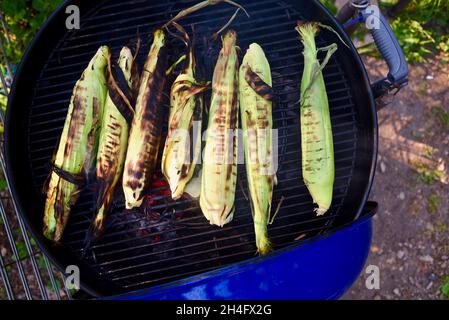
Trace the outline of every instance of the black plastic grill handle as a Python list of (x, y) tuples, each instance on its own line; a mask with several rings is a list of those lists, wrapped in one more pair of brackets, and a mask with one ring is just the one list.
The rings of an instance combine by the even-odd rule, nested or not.
[(389, 68), (389, 72), (387, 76), (388, 79), (396, 88), (407, 82), (408, 72), (408, 68), (404, 54), (388, 22), (379, 9), (374, 10), (371, 5), (361, 11), (364, 22), (369, 24), (371, 18), (373, 22), (373, 27), (368, 26), (378, 49), (385, 60)]

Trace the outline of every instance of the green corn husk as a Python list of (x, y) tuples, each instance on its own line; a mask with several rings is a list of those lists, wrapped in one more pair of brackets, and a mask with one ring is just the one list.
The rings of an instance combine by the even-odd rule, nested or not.
[(132, 95), (133, 90), (138, 84), (138, 77), (132, 74), (137, 72), (133, 54), (129, 48), (125, 47), (121, 51), (117, 64), (121, 71), (123, 79), (126, 83), (117, 83), (113, 76), (111, 64), (109, 62), (108, 83), (108, 87), (109, 91), (105, 105), (98, 152), (97, 159), (97, 211), (95, 219), (92, 226), (92, 234), (95, 239), (102, 234), (104, 225), (104, 220), (111, 203), (115, 187), (122, 174), (127, 149), (129, 130), (129, 124), (134, 114), (133, 107), (134, 103)]
[(71, 207), (77, 200), (88, 175), (95, 163), (99, 132), (107, 90), (105, 71), (110, 50), (104, 45), (97, 52), (74, 87), (64, 127), (54, 161), (54, 167), (49, 179), (44, 217), (44, 234), (49, 240), (60, 241), (69, 217)]
[[(325, 66), (337, 48), (336, 44), (320, 49), (316, 48), (315, 38), (320, 26), (316, 23), (299, 23), (296, 29), (299, 33), (304, 47), (304, 71), (301, 84), (301, 99), (300, 103), (301, 113), (301, 134), (302, 156), (302, 172), (304, 181), (314, 201), (319, 206), (314, 210), (319, 215), (323, 215), (329, 210), (332, 200), (335, 171), (334, 166), (334, 155), (332, 129), (331, 124), (329, 106), (322, 70)], [(317, 58), (317, 51), (322, 50), (327, 51), (327, 55), (321, 65)]]
[(272, 148), (272, 82), (270, 66), (261, 47), (257, 43), (252, 43), (243, 59), (239, 74), (239, 97), (246, 169), (256, 238), (256, 245), (260, 254), (265, 254), (272, 250), (268, 235), (267, 227), (269, 223), (273, 190), (276, 180), (274, 164), (274, 154)]
[(236, 132), (238, 121), (238, 70), (239, 66), (236, 43), (237, 36), (234, 30), (229, 30), (222, 40), (223, 45), (214, 72), (212, 84), (212, 94), (208, 126), (203, 157), (202, 180), (200, 198), (200, 206), (205, 217), (214, 225), (222, 226), (233, 219), (237, 171), (237, 155), (238, 141)]
[[(202, 119), (203, 105), (199, 94), (208, 88), (208, 84), (202, 84), (197, 81), (195, 75), (195, 70), (196, 66), (194, 54), (194, 49), (186, 32), (181, 26), (177, 25), (177, 27), (184, 35), (188, 48), (188, 54), (186, 66), (176, 79), (171, 87), (170, 100), (170, 107), (168, 131), (161, 163), (162, 171), (170, 186), (172, 198), (175, 200), (179, 199), (183, 194), (186, 186), (192, 177), (201, 151), (201, 123)], [(193, 142), (193, 153), (191, 156), (191, 139)]]
[(126, 200), (126, 208), (130, 209), (141, 206), (144, 197), (149, 188), (153, 172), (156, 166), (162, 131), (162, 93), (165, 85), (168, 55), (166, 45), (166, 37), (163, 29), (157, 29), (154, 33), (152, 45), (142, 72), (141, 81), (136, 103), (134, 116), (130, 132), (123, 176), (123, 189)]

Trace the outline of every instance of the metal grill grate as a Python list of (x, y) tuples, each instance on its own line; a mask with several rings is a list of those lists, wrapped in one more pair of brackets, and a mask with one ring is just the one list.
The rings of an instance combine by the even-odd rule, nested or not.
[[(284, 2), (266, 0), (262, 1), (240, 1), (251, 14), (251, 20), (240, 14), (232, 26), (237, 32), (239, 45), (245, 50), (254, 40), (264, 48), (272, 69), (274, 88), (280, 98), (273, 108), (274, 128), (278, 129), (279, 157), (278, 184), (274, 191), (274, 207), (284, 197), (283, 204), (269, 232), (276, 248), (280, 248), (331, 229), (346, 196), (356, 156), (357, 131), (354, 106), (349, 85), (337, 59), (333, 58), (324, 71), (330, 104), (335, 144), (336, 177), (332, 211), (323, 217), (315, 217), (311, 198), (301, 179), (299, 110), (298, 106), (300, 77), (302, 73), (302, 49), (294, 27), (301, 14)], [(160, 284), (220, 267), (255, 256), (254, 232), (249, 205), (241, 188), (237, 187), (235, 219), (223, 228), (209, 226), (195, 202), (184, 199), (174, 202), (170, 198), (160, 173), (156, 173), (158, 187), (154, 188), (146, 206), (142, 210), (124, 211), (122, 190), (117, 190), (114, 209), (110, 216), (104, 237), (92, 246), (84, 260), (103, 280), (115, 284), (118, 292)], [(99, 46), (107, 44), (115, 54), (137, 34), (143, 39), (149, 39), (152, 30), (178, 11), (192, 3), (173, 4), (169, 2), (155, 4), (151, 1), (108, 1), (100, 4), (82, 17), (81, 29), (67, 34), (55, 49), (42, 72), (36, 87), (29, 119), (29, 158), (36, 192), (40, 193), (49, 172), (49, 162), (62, 129), (73, 86), (91, 57)], [(93, 213), (93, 194), (88, 190), (82, 194), (73, 211), (62, 242), (77, 259), (81, 259), (84, 236)], [(181, 21), (186, 26), (193, 25), (199, 34), (218, 30), (234, 11), (226, 5), (218, 5), (195, 14)], [(246, 190), (245, 168), (239, 165), (239, 179)], [(139, 59), (142, 66), (150, 43), (144, 43)], [(174, 47), (172, 60), (180, 54), (179, 48)], [(319, 38), (318, 45), (325, 43), (325, 39)]]

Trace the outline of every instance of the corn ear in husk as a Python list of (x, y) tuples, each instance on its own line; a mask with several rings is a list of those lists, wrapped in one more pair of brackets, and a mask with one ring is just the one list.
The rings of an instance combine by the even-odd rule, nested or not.
[(87, 180), (87, 176), (95, 164), (99, 132), (107, 90), (105, 70), (109, 53), (108, 47), (104, 46), (97, 51), (74, 88), (67, 115), (55, 157), (51, 174), (48, 183), (44, 217), (44, 234), (49, 240), (60, 241), (69, 217), (71, 207), (77, 200), (81, 191)]
[(168, 54), (166, 47), (166, 37), (163, 29), (157, 29), (153, 35), (153, 42), (143, 69), (140, 86), (135, 107), (135, 114), (133, 119), (129, 138), (122, 183), (126, 201), (126, 208), (130, 209), (141, 205), (144, 197), (148, 191), (154, 169), (155, 169), (161, 140), (162, 129), (163, 109), (161, 104), (162, 98), (162, 93), (165, 86)]
[(137, 66), (135, 62), (135, 58), (129, 48), (125, 47), (121, 50), (117, 65), (112, 66), (109, 58), (107, 78), (108, 82), (108, 94), (105, 105), (98, 152), (96, 174), (97, 194), (96, 215), (92, 225), (92, 236), (95, 238), (102, 234), (104, 226), (104, 220), (110, 207), (115, 187), (119, 180), (122, 174), (127, 149), (129, 130), (134, 114), (134, 107), (135, 99), (134, 94), (138, 85)]
[(170, 186), (172, 198), (175, 200), (180, 198), (183, 194), (186, 186), (192, 177), (201, 151), (201, 139), (202, 103), (200, 94), (208, 88), (208, 84), (202, 84), (197, 81), (195, 75), (195, 70), (196, 66), (193, 46), (186, 32), (181, 26), (177, 25), (177, 27), (183, 34), (188, 47), (188, 53), (185, 67), (175, 80), (171, 88), (170, 97), (170, 107), (168, 131), (161, 163), (162, 171)]
[[(333, 44), (325, 48), (316, 49), (315, 37), (319, 30), (319, 25), (316, 23), (310, 23), (298, 23), (296, 29), (299, 33), (304, 47), (304, 70), (301, 85), (301, 98), (300, 102), (301, 124), (302, 170), (303, 177), (305, 184), (318, 208), (314, 209), (317, 215), (323, 215), (329, 210), (332, 200), (335, 171), (334, 164), (334, 152), (332, 131), (328, 99), (323, 75), (322, 71), (332, 55), (337, 49), (337, 45)], [(320, 49), (328, 52), (321, 65), (317, 58), (317, 53)]]
[(237, 137), (238, 113), (238, 70), (239, 66), (236, 43), (237, 37), (236, 32), (230, 29), (222, 39), (222, 48), (214, 72), (212, 84), (212, 93), (207, 132), (203, 157), (202, 177), (200, 199), (200, 206), (205, 217), (214, 225), (222, 226), (233, 219), (237, 172), (237, 155), (238, 141)]
[(239, 74), (239, 98), (246, 168), (256, 240), (256, 245), (260, 254), (264, 254), (271, 251), (271, 245), (269, 240), (267, 227), (269, 222), (272, 200), (273, 189), (276, 181), (274, 155), (272, 144), (272, 82), (270, 66), (261, 47), (257, 43), (251, 44), (244, 57)]

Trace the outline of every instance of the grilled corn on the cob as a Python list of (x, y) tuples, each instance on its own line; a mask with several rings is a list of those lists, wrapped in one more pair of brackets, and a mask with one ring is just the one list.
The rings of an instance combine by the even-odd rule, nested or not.
[(161, 29), (157, 29), (154, 33), (152, 45), (145, 64), (141, 78), (141, 82), (135, 108), (135, 113), (132, 124), (129, 138), (123, 177), (123, 188), (126, 200), (126, 208), (129, 209), (140, 206), (148, 189), (153, 171), (156, 165), (161, 138), (162, 124), (162, 108), (161, 104), (162, 92), (164, 88), (166, 79), (165, 74), (167, 67), (167, 53), (165, 41), (165, 32)]
[(98, 144), (99, 131), (107, 90), (105, 72), (109, 51), (108, 47), (104, 46), (97, 51), (74, 88), (65, 123), (55, 158), (51, 175), (49, 179), (44, 217), (44, 235), (49, 239), (55, 241), (60, 240), (69, 217), (71, 207), (77, 200), (89, 173), (95, 163)]
[(239, 65), (236, 44), (237, 35), (235, 31), (229, 30), (222, 40), (222, 47), (214, 72), (212, 86), (212, 95), (209, 113), (209, 119), (203, 156), (202, 183), (201, 182), (200, 205), (203, 213), (211, 224), (222, 226), (232, 220), (234, 211), (234, 203), (237, 173), (237, 153), (238, 141), (236, 132), (238, 120), (238, 69)]
[(274, 154), (272, 150), (272, 82), (270, 66), (261, 47), (257, 43), (252, 43), (243, 59), (239, 74), (239, 100), (240, 106), (246, 169), (256, 238), (256, 245), (260, 254), (265, 254), (271, 250), (267, 229), (271, 208), (273, 190), (276, 178), (275, 171)]
[(104, 218), (110, 206), (115, 187), (122, 174), (127, 147), (129, 131), (129, 125), (132, 120), (134, 103), (132, 95), (132, 88), (138, 84), (131, 81), (138, 81), (138, 78), (132, 76), (134, 61), (133, 54), (129, 48), (125, 47), (121, 50), (117, 65), (121, 69), (117, 71), (124, 82), (122, 83), (114, 78), (113, 69), (109, 60), (108, 77), (108, 88), (109, 90), (105, 105), (98, 152), (97, 159), (97, 213), (92, 226), (92, 236), (97, 237), (103, 232)]
[[(186, 66), (176, 79), (171, 87), (170, 100), (170, 109), (168, 131), (161, 163), (162, 168), (162, 172), (169, 183), (173, 200), (179, 199), (183, 195), (185, 187), (192, 177), (201, 151), (201, 138), (202, 102), (197, 95), (207, 89), (208, 85), (198, 83), (195, 76), (195, 70), (196, 66), (193, 46), (186, 32), (181, 26), (177, 25), (177, 27), (184, 35), (185, 40), (188, 46), (188, 52)], [(193, 146), (190, 145), (192, 140)]]
[(322, 215), (327, 212), (330, 207), (332, 201), (334, 178), (335, 173), (334, 166), (334, 157), (333, 140), (330, 116), (329, 105), (322, 70), (331, 56), (335, 51), (337, 47), (335, 44), (323, 49), (327, 51), (327, 55), (323, 62), (320, 64), (317, 58), (317, 50), (315, 41), (315, 37), (320, 28), (317, 23), (298, 23), (296, 29), (299, 33), (304, 47), (304, 70), (301, 85), (301, 98), (300, 102), (301, 124), (302, 166), (302, 172), (304, 181), (314, 201), (319, 206), (315, 210), (318, 215)]

